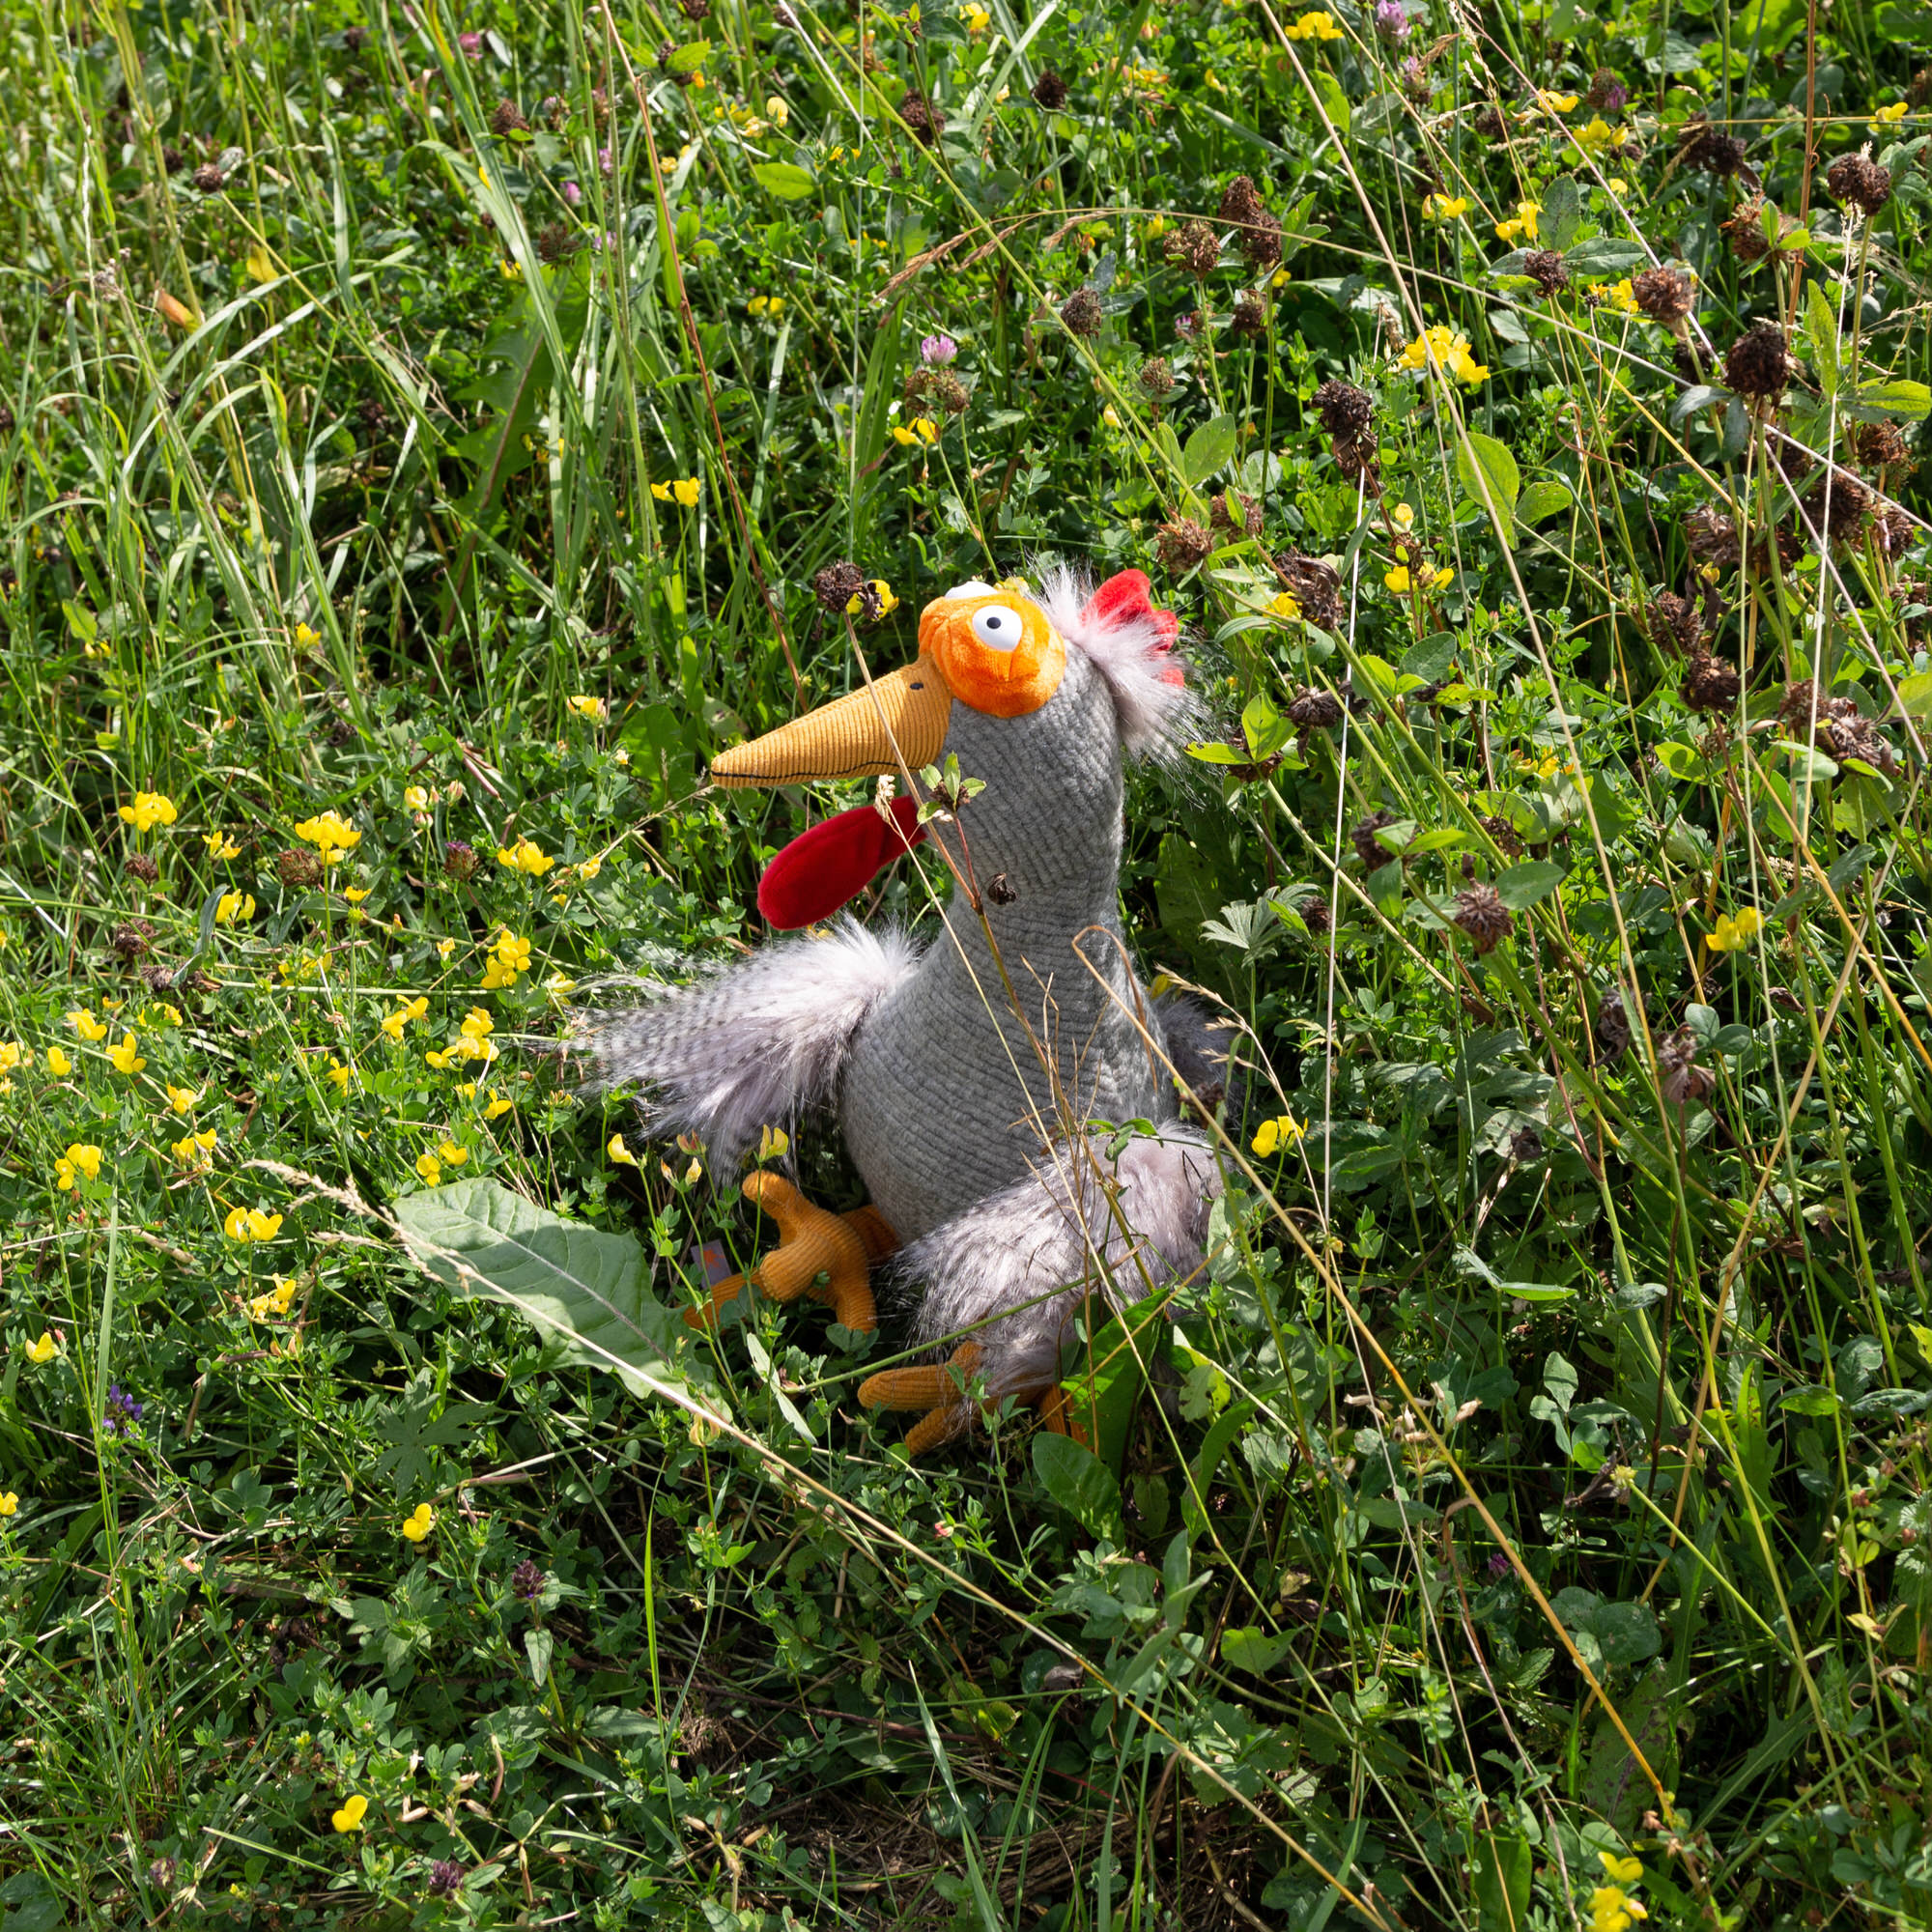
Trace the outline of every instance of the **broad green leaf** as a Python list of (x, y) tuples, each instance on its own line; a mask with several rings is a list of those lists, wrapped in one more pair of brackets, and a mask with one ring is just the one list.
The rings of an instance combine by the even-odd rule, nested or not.
[(663, 62), (665, 71), (674, 76), (683, 76), (695, 73), (702, 67), (710, 51), (710, 43), (704, 39), (676, 47)]
[(1594, 238), (1581, 242), (1566, 252), (1565, 263), (1574, 274), (1584, 277), (1602, 274), (1619, 273), (1641, 264), (1647, 259), (1643, 248), (1638, 244), (1606, 238)]
[(1834, 1415), (1841, 1406), (1840, 1398), (1831, 1389), (1817, 1385), (1793, 1389), (1783, 1396), (1779, 1406), (1786, 1411), (1804, 1415), (1825, 1417)]
[(1242, 727), (1252, 758), (1257, 763), (1264, 762), (1286, 745), (1294, 734), (1294, 727), (1273, 705), (1265, 695), (1258, 695), (1242, 712)]
[(1270, 1636), (1253, 1625), (1226, 1630), (1222, 1635), (1219, 1648), (1222, 1661), (1231, 1667), (1259, 1676), (1266, 1675), (1287, 1655), (1293, 1644), (1291, 1636)]
[(648, 1370), (659, 1381), (686, 1379), (672, 1361), (681, 1340), (677, 1321), (650, 1294), (651, 1261), (636, 1239), (562, 1220), (491, 1179), (478, 1179), (415, 1192), (395, 1203), (394, 1212), (411, 1254), (424, 1269), (464, 1296), (504, 1301), (563, 1346), (569, 1359), (616, 1373), (633, 1394), (647, 1394), (650, 1385), (638, 1371)]
[(1569, 507), (1575, 501), (1574, 493), (1567, 483), (1558, 479), (1545, 479), (1532, 484), (1523, 492), (1517, 509), (1518, 520), (1527, 525), (1533, 525)]
[(1922, 419), (1932, 412), (1932, 387), (1921, 382), (1900, 379), (1864, 385), (1856, 392), (1856, 400), (1861, 409), (1914, 419)]
[(1522, 1932), (1526, 1924), (1532, 1879), (1533, 1853), (1527, 1840), (1516, 1833), (1480, 1835), (1471, 1864), (1471, 1877), (1478, 1909), (1480, 1932)]
[(781, 199), (789, 201), (802, 199), (813, 192), (816, 185), (812, 176), (804, 168), (790, 162), (767, 162), (754, 165), (752, 170), (753, 178), (761, 187)]
[(1836, 394), (1840, 372), (1836, 318), (1817, 280), (1813, 279), (1806, 284), (1805, 333), (1811, 351), (1814, 370), (1822, 392), (1828, 398)]
[(1515, 542), (1514, 513), (1520, 487), (1520, 469), (1513, 455), (1500, 441), (1482, 433), (1470, 431), (1456, 451), (1456, 469), (1465, 498), (1495, 514), (1506, 545)]
[(1932, 710), (1932, 670), (1914, 674), (1900, 680), (1897, 687), (1901, 708), (1909, 715), (1924, 715)]
[(1346, 137), (1350, 129), (1351, 110), (1350, 101), (1340, 83), (1326, 68), (1310, 63), (1309, 77), (1327, 116), (1339, 137)]
[(1147, 1384), (1147, 1368), (1165, 1352), (1170, 1333), (1168, 1312), (1171, 1296), (1160, 1293), (1110, 1319), (1094, 1336), (1084, 1361), (1065, 1378), (1065, 1412), (1073, 1439), (1096, 1452), (1108, 1469), (1118, 1472), (1124, 1456), (1128, 1434), (1138, 1401)]
[(1521, 911), (1535, 904), (1558, 887), (1565, 875), (1564, 868), (1551, 861), (1526, 861), (1504, 870), (1495, 881), (1495, 889), (1506, 906), (1515, 911)]
[(1081, 1523), (1092, 1535), (1118, 1538), (1122, 1530), (1121, 1492), (1116, 1478), (1094, 1453), (1066, 1436), (1042, 1430), (1034, 1439), (1032, 1455), (1036, 1475), (1053, 1502)]
[(1708, 765), (1702, 756), (1690, 746), (1675, 741), (1665, 741), (1656, 746), (1654, 753), (1657, 761), (1672, 779), (1684, 781), (1699, 781), (1708, 776)]
[(1232, 460), (1236, 448), (1236, 425), (1232, 414), (1223, 414), (1197, 427), (1188, 439), (1181, 459), (1181, 471), (1185, 481), (1198, 489)]

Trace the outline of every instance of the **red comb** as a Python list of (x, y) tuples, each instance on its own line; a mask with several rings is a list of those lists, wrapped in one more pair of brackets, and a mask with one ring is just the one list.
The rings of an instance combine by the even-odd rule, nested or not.
[(796, 930), (834, 914), (866, 887), (879, 869), (923, 840), (926, 831), (917, 823), (917, 802), (904, 796), (893, 799), (890, 822), (871, 805), (854, 808), (818, 823), (783, 847), (767, 867), (758, 885), (757, 907), (770, 923), (781, 930)]
[[(1096, 589), (1082, 613), (1083, 621), (1109, 629), (1123, 623), (1151, 620), (1156, 628), (1161, 640), (1157, 648), (1164, 652), (1173, 650), (1179, 637), (1179, 621), (1173, 611), (1152, 606), (1150, 580), (1137, 568), (1116, 574)], [(1185, 683), (1185, 670), (1179, 664), (1162, 668), (1161, 676), (1167, 682), (1178, 685)]]

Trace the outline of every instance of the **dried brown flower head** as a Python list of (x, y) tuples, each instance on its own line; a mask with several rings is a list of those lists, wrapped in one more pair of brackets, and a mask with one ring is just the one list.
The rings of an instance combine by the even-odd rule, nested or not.
[(1526, 254), (1523, 264), (1523, 272), (1536, 282), (1545, 297), (1552, 297), (1570, 285), (1570, 274), (1562, 255), (1553, 249), (1538, 249)]
[(1347, 382), (1331, 378), (1318, 386), (1310, 402), (1324, 430), (1331, 438), (1354, 440), (1367, 428), (1373, 418), (1374, 401), (1368, 391)]
[(1268, 319), (1266, 305), (1259, 295), (1251, 291), (1243, 291), (1236, 297), (1231, 319), (1231, 327), (1235, 334), (1251, 340), (1265, 336)]
[(1724, 381), (1734, 393), (1750, 400), (1771, 399), (1780, 395), (1791, 380), (1792, 364), (1782, 328), (1773, 321), (1761, 319), (1734, 343), (1725, 358)]
[(1262, 506), (1254, 499), (1235, 490), (1209, 497), (1209, 524), (1211, 529), (1241, 535), (1259, 535), (1263, 526)]
[(1140, 387), (1149, 397), (1158, 400), (1170, 394), (1175, 386), (1175, 377), (1171, 363), (1162, 355), (1151, 355), (1142, 364), (1137, 377)]
[(145, 884), (153, 884), (158, 877), (157, 862), (151, 856), (143, 853), (136, 853), (128, 856), (124, 863), (124, 873)]
[(1205, 279), (1214, 272), (1219, 261), (1220, 246), (1218, 238), (1209, 223), (1196, 218), (1185, 223), (1167, 237), (1166, 251), (1169, 262), (1185, 269), (1198, 279)]
[(1341, 615), (1339, 573), (1332, 566), (1298, 552), (1292, 552), (1279, 560), (1279, 573), (1307, 621), (1320, 629), (1333, 631)]
[(1604, 995), (1600, 1002), (1595, 1027), (1596, 1039), (1605, 1057), (1612, 1062), (1620, 1061), (1629, 1048), (1632, 1037), (1631, 1024), (1621, 990), (1613, 985)]
[(276, 867), (278, 875), (284, 885), (297, 890), (311, 888), (321, 880), (323, 869), (322, 863), (314, 852), (301, 848), (287, 848), (277, 855)]
[(1099, 333), (1104, 318), (1100, 298), (1092, 289), (1084, 287), (1070, 293), (1061, 304), (1060, 318), (1064, 327), (1074, 336), (1090, 338)]
[(1397, 814), (1384, 809), (1378, 809), (1358, 821), (1351, 830), (1350, 837), (1356, 855), (1366, 870), (1372, 872), (1388, 864), (1396, 857), (1376, 836), (1378, 832), (1397, 822)]
[(1852, 428), (1851, 446), (1853, 460), (1866, 468), (1884, 470), (1908, 464), (1911, 460), (1910, 446), (1897, 425), (1889, 420), (1858, 423)]
[(1855, 539), (1863, 528), (1873, 505), (1872, 494), (1864, 484), (1842, 471), (1829, 469), (1801, 501), (1808, 526), (1829, 543), (1839, 544)]
[(1208, 531), (1193, 520), (1178, 516), (1161, 525), (1156, 537), (1156, 546), (1162, 565), (1173, 574), (1183, 574), (1203, 562), (1214, 550), (1214, 542)]
[(849, 559), (838, 559), (817, 571), (813, 578), (814, 596), (821, 610), (836, 617), (845, 614), (853, 598), (866, 590), (867, 582), (860, 568)]
[(1706, 123), (1692, 123), (1685, 129), (1677, 156), (1682, 165), (1722, 178), (1735, 176), (1745, 165), (1746, 148), (1742, 140)]
[(1742, 679), (1737, 668), (1725, 661), (1710, 655), (1698, 655), (1690, 661), (1683, 686), (1683, 698), (1691, 709), (1707, 712), (1726, 711), (1734, 706), (1742, 691)]
[(1057, 71), (1049, 69), (1041, 71), (1031, 90), (1033, 99), (1043, 109), (1049, 112), (1058, 111), (1064, 106), (1067, 98), (1067, 90), (1065, 81)]
[(1685, 520), (1685, 532), (1690, 554), (1701, 561), (1715, 563), (1720, 568), (1732, 567), (1741, 560), (1742, 549), (1736, 525), (1728, 515), (1711, 506), (1701, 505), (1689, 513)]
[(1632, 294), (1640, 311), (1651, 319), (1672, 326), (1681, 325), (1693, 306), (1694, 291), (1689, 277), (1668, 266), (1661, 265), (1644, 270), (1632, 280)]
[(1658, 1068), (1662, 1098), (1670, 1104), (1681, 1106), (1705, 1099), (1715, 1089), (1717, 1076), (1710, 1070), (1697, 1065), (1698, 1043), (1695, 1034), (1687, 1026), (1667, 1035), (1658, 1047)]
[(193, 186), (202, 193), (215, 193), (222, 189), (226, 181), (226, 174), (218, 165), (208, 163), (196, 168), (190, 179)]
[(500, 99), (491, 115), (490, 124), (493, 132), (501, 138), (518, 131), (527, 131), (529, 124), (515, 100), (505, 98)]
[(1696, 606), (1677, 593), (1662, 590), (1653, 601), (1647, 615), (1647, 627), (1652, 640), (1660, 650), (1674, 654), (1695, 655), (1702, 640), (1703, 625)]
[(1732, 252), (1742, 263), (1753, 264), (1763, 259), (1771, 249), (1763, 230), (1762, 215), (1766, 204), (1763, 196), (1754, 194), (1745, 199), (1719, 226), (1726, 237)]
[(1827, 189), (1841, 206), (1857, 208), (1868, 216), (1876, 215), (1891, 198), (1892, 181), (1890, 171), (1870, 159), (1867, 153), (1841, 155), (1827, 171)]
[(1465, 888), (1456, 895), (1453, 923), (1469, 937), (1478, 954), (1487, 954), (1514, 929), (1514, 917), (1493, 886), (1487, 883), (1476, 883)]
[(896, 112), (909, 132), (923, 145), (931, 146), (943, 132), (946, 125), (946, 114), (917, 88), (908, 88), (897, 104)]
[(137, 960), (150, 950), (155, 928), (146, 921), (136, 920), (124, 923), (116, 926), (109, 942), (110, 950), (125, 962), (131, 963)]
[(1288, 720), (1303, 731), (1330, 728), (1340, 722), (1343, 715), (1343, 707), (1339, 698), (1331, 693), (1318, 688), (1302, 690), (1291, 702), (1285, 713)]

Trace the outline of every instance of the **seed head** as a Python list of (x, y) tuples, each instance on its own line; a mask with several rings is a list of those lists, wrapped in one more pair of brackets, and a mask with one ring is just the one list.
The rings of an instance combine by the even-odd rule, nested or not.
[(1396, 814), (1386, 810), (1378, 809), (1358, 821), (1351, 830), (1350, 837), (1355, 852), (1365, 869), (1372, 872), (1388, 864), (1395, 856), (1374, 836), (1380, 830), (1396, 822)]
[(1459, 893), (1455, 900), (1454, 923), (1469, 937), (1478, 954), (1487, 954), (1514, 929), (1514, 918), (1493, 886), (1486, 883), (1475, 883)]
[(1266, 208), (1250, 177), (1240, 176), (1224, 192), (1217, 212), (1220, 220), (1236, 228), (1236, 242), (1246, 262), (1253, 268), (1272, 267), (1282, 255), (1282, 224)]
[(1697, 1065), (1698, 1042), (1695, 1034), (1686, 1026), (1667, 1036), (1658, 1046), (1658, 1067), (1662, 1097), (1671, 1104), (1680, 1106), (1704, 1099), (1715, 1090), (1716, 1077), (1710, 1070)]
[(1069, 294), (1062, 303), (1060, 311), (1061, 321), (1069, 333), (1079, 337), (1090, 338), (1099, 333), (1104, 318), (1100, 298), (1092, 289), (1083, 287)]
[(149, 952), (155, 928), (146, 921), (136, 920), (117, 925), (109, 942), (110, 950), (126, 963), (132, 963)]
[(1781, 394), (1791, 379), (1792, 365), (1781, 327), (1768, 319), (1760, 319), (1733, 344), (1725, 358), (1724, 375), (1726, 385), (1740, 396), (1749, 399), (1772, 399)]
[(1685, 520), (1686, 539), (1691, 555), (1699, 560), (1717, 564), (1720, 569), (1735, 566), (1741, 559), (1742, 551), (1736, 525), (1729, 516), (1710, 506), (1701, 505), (1689, 513)]
[(1333, 631), (1340, 617), (1340, 577), (1332, 566), (1298, 552), (1292, 552), (1280, 560), (1279, 573), (1297, 604), (1305, 620), (1322, 630)]
[(1523, 842), (1511, 820), (1502, 814), (1491, 814), (1483, 818), (1481, 822), (1502, 853), (1511, 857), (1520, 857), (1525, 849)]
[(1663, 591), (1655, 598), (1648, 612), (1647, 625), (1651, 639), (1660, 650), (1674, 654), (1695, 655), (1702, 640), (1703, 625), (1696, 607), (1685, 598), (1673, 592)]
[(1571, 284), (1569, 270), (1561, 254), (1551, 248), (1532, 251), (1524, 258), (1523, 271), (1536, 282), (1546, 297), (1553, 296)]
[(1303, 731), (1331, 728), (1341, 721), (1343, 709), (1340, 699), (1331, 693), (1318, 688), (1303, 690), (1288, 706), (1285, 714), (1289, 721)]
[(1615, 114), (1621, 111), (1629, 98), (1628, 91), (1618, 74), (1608, 68), (1600, 68), (1594, 72), (1584, 103), (1594, 111), (1605, 114)]
[(1237, 535), (1259, 535), (1263, 526), (1262, 512), (1258, 501), (1237, 492), (1231, 491), (1211, 497), (1209, 503), (1209, 528)]
[(1724, 179), (1736, 175), (1745, 164), (1746, 149), (1743, 140), (1706, 124), (1694, 124), (1686, 130), (1678, 157), (1684, 166)]
[(1762, 215), (1766, 204), (1762, 195), (1753, 194), (1742, 201), (1720, 226), (1736, 258), (1748, 265), (1763, 259), (1771, 247), (1763, 233)]
[(1332, 439), (1357, 440), (1373, 419), (1374, 402), (1368, 391), (1341, 380), (1332, 378), (1320, 384), (1310, 401), (1324, 430)]
[(1612, 1062), (1620, 1061), (1629, 1048), (1632, 1037), (1631, 1024), (1621, 990), (1613, 985), (1604, 995), (1600, 1003), (1595, 1027), (1596, 1037), (1600, 1048), (1606, 1059)]
[(1856, 207), (1868, 216), (1876, 215), (1889, 201), (1892, 190), (1892, 178), (1889, 170), (1872, 161), (1865, 152), (1842, 156), (1833, 162), (1827, 173), (1827, 189), (1841, 206)]
[(1856, 424), (1852, 430), (1851, 443), (1853, 459), (1863, 467), (1882, 470), (1908, 464), (1911, 459), (1910, 447), (1897, 425), (1888, 420)]
[(926, 96), (915, 88), (909, 88), (897, 104), (897, 113), (909, 132), (923, 145), (931, 146), (945, 129), (947, 116)]
[(1854, 540), (1864, 526), (1874, 501), (1870, 491), (1858, 480), (1840, 471), (1828, 473), (1802, 498), (1802, 506), (1810, 528), (1817, 531), (1825, 542), (1836, 544)]
[(1065, 81), (1057, 71), (1049, 69), (1041, 71), (1032, 89), (1032, 98), (1043, 109), (1049, 112), (1057, 112), (1064, 106), (1067, 98), (1067, 89)]
[(1208, 531), (1193, 520), (1177, 516), (1160, 526), (1156, 541), (1158, 553), (1163, 566), (1173, 574), (1182, 574), (1198, 565), (1211, 554), (1215, 544)]
[(1220, 245), (1214, 230), (1208, 222), (1196, 218), (1188, 221), (1168, 237), (1166, 252), (1171, 263), (1184, 268), (1198, 279), (1205, 279), (1214, 272), (1219, 261)]
[(1138, 373), (1138, 384), (1148, 396), (1157, 401), (1171, 393), (1175, 386), (1175, 378), (1172, 366), (1166, 357), (1151, 355), (1144, 361)]
[(499, 137), (504, 137), (514, 132), (528, 131), (528, 122), (517, 103), (508, 98), (500, 99), (491, 117), (490, 124), (493, 132)]
[(192, 185), (201, 192), (211, 194), (221, 191), (226, 182), (226, 174), (218, 165), (208, 163), (197, 168), (191, 177)]
[(1706, 712), (1724, 712), (1734, 707), (1742, 690), (1742, 680), (1738, 669), (1727, 662), (1710, 655), (1698, 655), (1690, 661), (1683, 687), (1683, 698), (1691, 709)]
[(1668, 267), (1661, 265), (1643, 271), (1633, 279), (1632, 294), (1640, 311), (1651, 319), (1669, 325), (1679, 325), (1690, 314), (1694, 300), (1693, 289), (1688, 277)]
[(1264, 336), (1267, 328), (1267, 310), (1261, 297), (1250, 291), (1243, 291), (1236, 298), (1231, 320), (1232, 331), (1238, 336), (1255, 339)]
[(814, 597), (822, 611), (835, 617), (841, 616), (846, 612), (853, 597), (859, 595), (866, 589), (867, 581), (858, 566), (849, 559), (839, 559), (819, 570), (813, 577)]
[(145, 884), (152, 884), (157, 879), (158, 867), (155, 859), (150, 854), (136, 853), (128, 856), (124, 863), (124, 873)]
[[(458, 883), (466, 882), (475, 875), (479, 862), (476, 850), (465, 841), (453, 840), (445, 844), (443, 859), (443, 869), (446, 875)], [(283, 854), (285, 861), (291, 856)], [(284, 877), (288, 876), (285, 868)]]

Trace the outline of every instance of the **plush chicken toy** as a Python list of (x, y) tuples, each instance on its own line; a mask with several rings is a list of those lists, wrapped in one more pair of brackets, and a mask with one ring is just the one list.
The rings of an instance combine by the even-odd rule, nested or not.
[[(721, 786), (774, 786), (878, 776), (899, 781), (877, 800), (820, 822), (778, 854), (759, 885), (760, 911), (779, 929), (814, 928), (639, 1009), (587, 1016), (583, 1034), (596, 1088), (639, 1082), (651, 1093), (653, 1131), (699, 1134), (717, 1170), (728, 1172), (765, 1128), (831, 1108), (871, 1201), (841, 1216), (812, 1204), (777, 1172), (754, 1172), (743, 1187), (777, 1222), (781, 1241), (750, 1274), (752, 1285), (780, 1301), (811, 1293), (853, 1331), (875, 1328), (874, 1268), (910, 1303), (911, 1341), (929, 1364), (873, 1374), (858, 1391), (865, 1406), (923, 1411), (906, 1439), (914, 1455), (970, 1430), (981, 1405), (1017, 1397), (1056, 1417), (1067, 1324), (1084, 1307), (1090, 1324), (1200, 1264), (1218, 1169), (1203, 1133), (1181, 1117), (1182, 1089), (1219, 1085), (1198, 1014), (1152, 1000), (1131, 967), (1118, 910), (1124, 760), (1178, 751), (1195, 715), (1171, 614), (1151, 608), (1146, 576), (1129, 570), (1089, 595), (1068, 573), (1053, 572), (1037, 597), (1016, 584), (963, 583), (923, 609), (916, 661), (716, 759), (710, 775)], [(956, 881), (930, 941), (831, 918), (885, 866), (923, 844), (922, 863)], [(969, 801), (919, 823), (920, 773), (956, 756), (960, 778), (983, 781)], [(746, 1286), (737, 1276), (717, 1285), (703, 1322)], [(1133, 1121), (1153, 1122), (1153, 1134), (1115, 1131)]]

